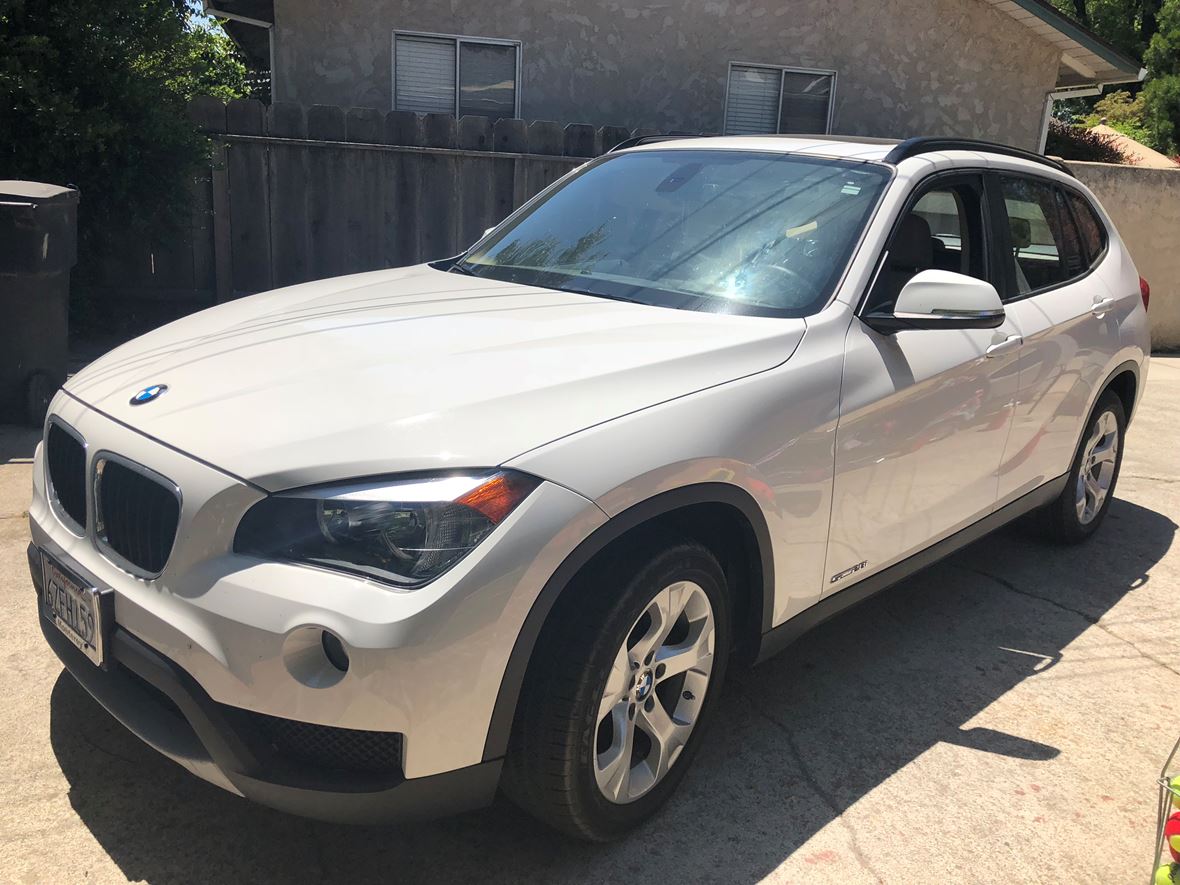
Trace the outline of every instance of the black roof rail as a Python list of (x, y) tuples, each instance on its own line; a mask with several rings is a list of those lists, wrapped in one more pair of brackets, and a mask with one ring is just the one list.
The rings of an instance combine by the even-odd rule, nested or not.
[(641, 145), (656, 143), (673, 140), (707, 137), (699, 135), (649, 135), (647, 136), (638, 136), (625, 139), (609, 149), (605, 153), (609, 153)]
[(927, 153), (950, 150), (973, 150), (1004, 155), (1039, 163), (1076, 178), (1067, 165), (1060, 161), (1034, 152), (1002, 144), (975, 139), (950, 137), (924, 136), (911, 138), (901, 142), (886, 155), (884, 161), (895, 165), (906, 159)]

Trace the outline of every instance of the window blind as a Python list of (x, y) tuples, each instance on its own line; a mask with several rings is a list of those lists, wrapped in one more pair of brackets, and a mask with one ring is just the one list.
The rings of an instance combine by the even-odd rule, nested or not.
[(456, 89), (455, 79), (456, 41), (449, 39), (397, 35), (395, 41), (395, 105), (396, 109), (425, 113), (434, 112), (455, 113)]

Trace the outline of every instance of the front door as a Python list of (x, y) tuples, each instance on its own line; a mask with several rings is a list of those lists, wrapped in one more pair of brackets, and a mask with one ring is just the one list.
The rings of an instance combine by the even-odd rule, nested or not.
[[(848, 331), (836, 446), (833, 503), (825, 592), (835, 592), (898, 561), (986, 515), (996, 504), (998, 467), (1008, 438), (1021, 339), (1009, 320), (996, 329), (904, 330), (891, 335), (879, 334), (856, 319)], [(938, 176), (918, 190), (898, 224), (865, 311), (890, 308), (904, 284), (919, 271), (933, 268), (963, 273), (993, 282), (997, 269), (988, 248), (990, 233), (982, 175)]]

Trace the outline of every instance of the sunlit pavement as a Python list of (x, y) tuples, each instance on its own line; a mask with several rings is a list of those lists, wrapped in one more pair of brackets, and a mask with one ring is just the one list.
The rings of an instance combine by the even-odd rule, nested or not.
[(1043, 547), (1012, 529), (987, 539), (816, 631), (770, 664), (731, 676), (720, 721), (672, 806), (649, 827), (615, 846), (584, 846), (555, 835), (505, 803), (463, 818), (396, 829), (345, 828), (308, 822), (261, 809), (206, 785), (137, 742), (66, 676), (40, 636), (24, 557), (33, 432), (0, 427), (0, 813), (0, 882), (146, 882), (707, 881), (974, 883), (1146, 882), (1152, 866), (1156, 773), (1180, 731), (1180, 553), (1173, 541), (1180, 508), (1180, 358), (1156, 357), (1151, 366), (1147, 396), (1130, 431), (1117, 498), (1099, 535), (1078, 549)]

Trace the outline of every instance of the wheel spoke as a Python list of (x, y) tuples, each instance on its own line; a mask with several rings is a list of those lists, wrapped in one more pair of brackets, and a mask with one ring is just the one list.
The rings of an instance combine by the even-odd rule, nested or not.
[(627, 717), (625, 704), (621, 704), (621, 722), (615, 721), (618, 728), (613, 746), (606, 753), (599, 756), (596, 774), (599, 786), (605, 796), (615, 801), (625, 801), (628, 797), (633, 750), (635, 722)]
[(619, 701), (625, 697), (630, 687), (631, 677), (631, 669), (626, 648), (621, 648), (616, 656), (606, 682), (606, 686), (602, 697), (596, 722), (600, 723), (607, 714)]
[(637, 724), (651, 740), (652, 746), (651, 751), (646, 760), (654, 782), (658, 782), (675, 761), (686, 741), (692, 726), (688, 724), (680, 724), (671, 718), (657, 698), (649, 711), (644, 707), (637, 712)]
[(632, 658), (642, 663), (661, 646), (684, 608), (687, 586), (683, 581), (662, 589), (645, 610), (651, 622), (647, 631), (630, 650)]
[(1112, 412), (1107, 411), (1103, 414), (1099, 423), (1100, 429), (1104, 437), (1112, 436), (1116, 434), (1117, 430), (1117, 423)]
[(1098, 445), (1105, 435), (1102, 426), (1101, 419), (1095, 426), (1092, 434), (1086, 444), (1086, 450), (1091, 453)]
[(1093, 454), (1091, 460), (1095, 465), (1108, 462), (1113, 463), (1116, 457), (1116, 449), (1112, 444), (1106, 447), (1096, 450)]
[(673, 646), (663, 646), (657, 652), (655, 659), (657, 665), (662, 665), (662, 669), (657, 666), (657, 679), (662, 680), (670, 678), (691, 669), (707, 675), (712, 667), (714, 632), (711, 618), (703, 618), (691, 624), (688, 638), (683, 642)]

